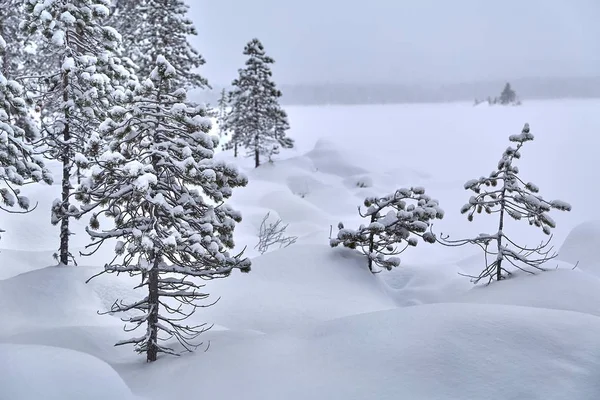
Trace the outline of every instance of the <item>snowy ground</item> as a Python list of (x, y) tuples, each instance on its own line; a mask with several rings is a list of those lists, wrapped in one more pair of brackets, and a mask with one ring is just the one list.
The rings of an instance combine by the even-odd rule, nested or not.
[[(136, 282), (124, 276), (103, 276), (85, 284), (108, 257), (108, 248), (88, 259), (79, 258), (80, 267), (53, 267), (52, 255), (57, 245), (57, 230), (49, 223), (49, 208), (60, 187), (31, 186), (24, 190), (40, 205), (29, 215), (3, 215), (0, 264), (0, 399), (158, 399), (182, 397), (268, 399), (600, 399), (600, 250), (600, 209), (596, 204), (598, 188), (595, 175), (596, 147), (595, 132), (600, 131), (600, 101), (527, 102), (521, 107), (473, 107), (469, 104), (305, 107), (288, 108), (296, 149), (281, 155), (279, 162), (253, 170), (249, 159), (235, 160), (248, 174), (251, 184), (235, 193), (233, 203), (245, 216), (236, 233), (237, 246), (253, 258), (253, 272), (207, 283), (207, 289), (218, 303), (195, 314), (194, 321), (216, 324), (204, 337), (205, 345), (194, 354), (162, 358), (150, 366), (130, 349), (112, 345), (127, 336), (118, 317), (97, 315), (118, 298), (136, 298), (143, 295), (132, 290)], [(555, 244), (561, 255), (551, 266), (560, 269), (534, 276), (523, 276), (479, 288), (458, 274), (476, 272), (483, 260), (473, 248), (451, 249), (423, 243), (403, 254), (401, 268), (371, 276), (361, 256), (328, 246), (329, 227), (343, 220), (348, 227), (360, 223), (355, 209), (367, 195), (384, 195), (399, 187), (423, 185), (447, 213), (433, 228), (454, 237), (473, 236), (492, 227), (484, 216), (470, 224), (458, 211), (470, 196), (462, 187), (464, 181), (490, 173), (508, 144), (507, 135), (518, 133), (527, 121), (537, 139), (525, 146), (519, 166), (524, 177), (538, 184), (544, 197), (564, 199), (573, 205), (572, 213), (556, 213)], [(267, 212), (289, 224), (288, 232), (299, 237), (295, 245), (260, 256), (255, 249), (259, 224)], [(511, 224), (506, 229), (533, 245), (543, 239), (536, 229)], [(74, 224), (74, 244), (78, 251), (88, 243), (83, 220)], [(233, 160), (229, 153), (217, 156)]]

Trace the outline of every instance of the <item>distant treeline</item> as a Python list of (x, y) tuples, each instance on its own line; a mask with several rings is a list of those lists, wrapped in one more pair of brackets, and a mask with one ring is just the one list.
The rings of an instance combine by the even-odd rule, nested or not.
[[(320, 84), (280, 85), (283, 96), (280, 103), (290, 105), (354, 104), (382, 104), (438, 102), (467, 101), (472, 102), (474, 98), (485, 98), (491, 93), (495, 93), (504, 85), (506, 81), (486, 81), (469, 83), (437, 85), (369, 84)], [(519, 97), (524, 100), (539, 99), (582, 98), (600, 98), (600, 77), (593, 78), (537, 78), (511, 79), (510, 81), (519, 91)], [(213, 90), (197, 91), (193, 93), (193, 100), (207, 102), (213, 105), (217, 103), (222, 86), (213, 85)]]

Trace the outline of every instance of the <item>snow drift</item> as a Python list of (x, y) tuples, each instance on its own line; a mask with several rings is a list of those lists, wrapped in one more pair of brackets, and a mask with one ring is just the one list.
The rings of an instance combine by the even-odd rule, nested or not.
[(115, 371), (107, 364), (89, 355), (75, 351), (43, 346), (0, 344), (0, 398), (15, 400), (22, 399), (67, 400), (105, 400), (109, 399), (122, 400), (134, 400), (140, 398), (133, 395), (127, 386)]

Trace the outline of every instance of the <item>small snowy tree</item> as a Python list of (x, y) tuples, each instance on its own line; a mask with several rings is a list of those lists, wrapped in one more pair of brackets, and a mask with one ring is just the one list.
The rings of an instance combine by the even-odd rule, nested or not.
[(432, 220), (443, 218), (444, 213), (437, 201), (426, 195), (424, 188), (413, 188), (409, 189), (399, 189), (393, 194), (379, 198), (372, 197), (365, 199), (364, 205), (367, 209), (363, 212), (359, 206), (359, 215), (369, 220), (369, 225), (362, 225), (356, 230), (346, 228), (340, 222), (337, 237), (330, 239), (330, 245), (335, 248), (339, 245), (353, 249), (358, 249), (367, 257), (369, 270), (375, 273), (373, 265), (390, 270), (400, 264), (400, 260), (396, 255), (400, 254), (409, 246), (417, 246), (419, 236), (426, 242), (435, 244), (436, 238), (429, 230)]
[[(24, 130), (15, 124), (18, 118), (28, 114), (28, 105), (22, 96), (23, 92), (22, 86), (15, 81), (7, 79), (0, 69), (0, 181), (3, 185), (0, 189), (1, 210), (13, 213), (17, 211), (8, 209), (17, 205), (23, 210), (30, 210), (30, 202), (28, 198), (22, 195), (16, 186), (21, 186), (29, 182), (38, 182), (42, 181), (51, 184), (52, 180), (51, 173), (45, 168), (41, 156), (36, 154), (30, 145), (25, 143), (26, 134)], [(7, 46), (5, 40), (0, 35), (0, 63), (3, 63), (3, 53)]]
[(228, 110), (228, 94), (225, 88), (223, 88), (220, 95), (217, 105), (218, 108), (217, 113), (217, 123), (219, 127), (219, 134), (221, 137), (226, 135), (227, 133), (224, 128), (225, 126), (225, 121), (227, 117)]
[(206, 62), (198, 51), (192, 47), (188, 40), (188, 36), (196, 36), (197, 32), (192, 20), (186, 16), (190, 7), (182, 0), (114, 0), (113, 7), (114, 11), (109, 21), (123, 36), (123, 45), (126, 55), (131, 58), (138, 68), (137, 72), (140, 77), (147, 77), (155, 67), (155, 61), (158, 55), (165, 56), (177, 71), (176, 83), (178, 87), (184, 87), (188, 89), (205, 87), (209, 84), (196, 70)]
[(51, 223), (60, 225), (60, 244), (58, 258), (60, 263), (66, 265), (72, 258), (69, 248), (69, 218), (76, 210), (70, 202), (71, 176), (85, 165), (84, 144), (103, 118), (106, 110), (123, 91), (117, 84), (130, 78), (130, 71), (122, 65), (118, 55), (120, 43), (120, 36), (117, 31), (102, 24), (103, 19), (108, 17), (110, 0), (30, 0), (25, 3), (24, 20), (22, 26), (27, 33), (40, 35), (37, 52), (37, 64), (46, 63), (35, 82), (40, 93), (36, 100), (50, 105), (53, 112), (43, 124), (43, 134), (49, 157), (62, 162), (62, 189), (61, 198), (56, 200), (53, 205)]
[(511, 265), (517, 269), (531, 273), (537, 270), (543, 270), (542, 265), (556, 256), (549, 247), (550, 239), (535, 247), (530, 247), (519, 244), (508, 236), (505, 225), (507, 216), (517, 221), (526, 220), (531, 225), (541, 228), (544, 233), (549, 235), (556, 224), (547, 213), (553, 209), (570, 212), (572, 206), (560, 200), (546, 201), (539, 193), (539, 188), (531, 182), (527, 183), (519, 175), (519, 169), (513, 162), (521, 157), (521, 149), (524, 144), (535, 139), (526, 123), (520, 135), (510, 135), (509, 139), (516, 147), (508, 147), (498, 164), (497, 168), (487, 177), (471, 180), (464, 184), (465, 189), (473, 191), (475, 195), (471, 197), (468, 203), (462, 207), (461, 213), (467, 214), (468, 220), (472, 221), (475, 213), (497, 214), (498, 228), (494, 234), (481, 234), (473, 239), (450, 241), (445, 236), (442, 243), (458, 246), (466, 244), (475, 244), (483, 249), (486, 261), (485, 269), (477, 276), (472, 277), (475, 284), (485, 278), (490, 282), (494, 279), (498, 280), (505, 279), (505, 274), (511, 274), (506, 265)]
[(287, 116), (280, 106), (278, 100), (281, 94), (272, 80), (272, 73), (269, 65), (275, 63), (272, 58), (266, 55), (263, 45), (258, 39), (254, 39), (245, 46), (244, 55), (249, 56), (245, 68), (239, 70), (239, 77), (232, 82), (233, 88), (230, 101), (231, 110), (224, 123), (224, 129), (232, 132), (231, 141), (226, 145), (226, 149), (234, 148), (234, 153), (237, 157), (237, 147), (241, 145), (248, 150), (248, 155), (254, 157), (255, 167), (261, 166), (261, 156), (271, 157), (280, 147), (293, 148), (293, 141), (284, 135), (289, 126)]
[(506, 83), (506, 84), (500, 96), (499, 100), (500, 104), (505, 105), (512, 104), (516, 102), (516, 93), (511, 87), (510, 83)]
[[(209, 136), (210, 122), (203, 107), (193, 106), (186, 102), (186, 90), (175, 88), (176, 70), (160, 55), (151, 77), (136, 88), (130, 107), (114, 107), (102, 128), (112, 138), (108, 150), (98, 157), (89, 178), (83, 181), (76, 196), (84, 203), (82, 212), (93, 212), (88, 230), (93, 242), (88, 246), (93, 254), (106, 240), (116, 239), (115, 256), (105, 267), (105, 272), (126, 272), (132, 275), (141, 275), (142, 281), (138, 287), (147, 287), (148, 294), (140, 300), (129, 304), (115, 302), (110, 312), (139, 313), (126, 319), (131, 325), (128, 331), (146, 325), (146, 334), (117, 343), (134, 344), (137, 352), (146, 353), (147, 361), (155, 361), (158, 353), (177, 354), (176, 350), (160, 342), (174, 338), (189, 352), (198, 346), (191, 342), (206, 329), (205, 325), (189, 326), (183, 322), (200, 306), (197, 302), (207, 297), (198, 281), (226, 277), (236, 268), (246, 273), (250, 268), (250, 261), (239, 255), (231, 255), (228, 250), (234, 247), (233, 234), (235, 223), (241, 221), (241, 215), (224, 202), (232, 193), (232, 188), (246, 185), (247, 179), (232, 166), (212, 159), (214, 147), (218, 144), (217, 138)], [(99, 224), (100, 214), (112, 218), (115, 224), (101, 231)]]

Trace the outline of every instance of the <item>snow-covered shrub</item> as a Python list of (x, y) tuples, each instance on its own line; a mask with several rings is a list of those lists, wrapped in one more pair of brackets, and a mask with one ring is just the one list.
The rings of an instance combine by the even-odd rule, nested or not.
[(260, 226), (258, 236), (259, 241), (255, 247), (261, 254), (266, 253), (271, 246), (276, 245), (280, 248), (285, 248), (295, 243), (299, 237), (295, 236), (287, 236), (286, 231), (289, 224), (284, 224), (282, 220), (278, 219), (274, 222), (268, 222), (271, 213), (267, 213), (263, 219)]
[(345, 228), (342, 222), (337, 226), (339, 230), (336, 237), (330, 239), (330, 245), (335, 248), (339, 245), (353, 249), (358, 249), (367, 256), (369, 270), (374, 272), (373, 263), (377, 266), (388, 270), (400, 264), (400, 259), (396, 256), (405, 250), (409, 246), (417, 246), (419, 236), (426, 242), (435, 244), (436, 238), (429, 230), (432, 220), (443, 218), (444, 212), (439, 206), (438, 201), (430, 198), (423, 188), (412, 188), (410, 189), (400, 189), (390, 195), (379, 198), (371, 197), (365, 199), (364, 204), (366, 211), (359, 210), (360, 216), (369, 220), (369, 225), (361, 225), (357, 230)]
[(506, 266), (505, 262), (520, 270), (532, 273), (536, 270), (543, 270), (542, 265), (557, 256), (549, 245), (550, 239), (537, 246), (531, 247), (517, 243), (508, 236), (505, 230), (506, 215), (515, 220), (525, 220), (531, 225), (541, 228), (546, 235), (550, 235), (551, 231), (556, 225), (554, 221), (547, 213), (553, 209), (570, 212), (572, 206), (561, 200), (546, 201), (539, 193), (539, 188), (533, 183), (524, 181), (519, 175), (519, 169), (513, 162), (521, 157), (520, 151), (524, 143), (531, 141), (535, 138), (530, 132), (529, 124), (525, 124), (521, 134), (509, 136), (509, 140), (517, 145), (514, 147), (508, 147), (504, 152), (495, 170), (489, 176), (471, 180), (465, 183), (464, 188), (475, 193), (461, 209), (461, 213), (467, 214), (468, 220), (472, 221), (475, 213), (496, 214), (498, 219), (498, 230), (491, 234), (481, 234), (473, 239), (450, 241), (446, 237), (441, 241), (449, 245), (460, 246), (466, 244), (474, 244), (482, 248), (485, 254), (486, 264), (481, 274), (472, 277), (475, 284), (484, 278), (490, 281), (504, 279), (503, 273), (510, 274)]

